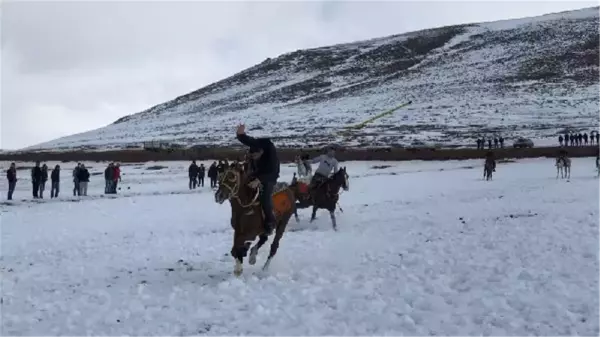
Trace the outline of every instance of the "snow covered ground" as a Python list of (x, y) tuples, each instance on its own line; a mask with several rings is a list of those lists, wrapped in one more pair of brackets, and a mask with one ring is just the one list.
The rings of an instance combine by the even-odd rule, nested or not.
[[(125, 166), (121, 195), (115, 198), (102, 198), (102, 176), (92, 176), (88, 198), (73, 198), (69, 191), (71, 163), (63, 163), (63, 195), (55, 201), (30, 202), (28, 171), (21, 170), (16, 202), (0, 204), (1, 219), (2, 335), (386, 335), (598, 335), (598, 236), (599, 198), (593, 158), (574, 159), (571, 181), (557, 180), (551, 159), (524, 160), (499, 164), (492, 182), (481, 181), (482, 161), (346, 163), (351, 176), (350, 191), (340, 196), (344, 213), (338, 213), (339, 232), (333, 232), (325, 210), (313, 225), (308, 224), (310, 210), (300, 210), (301, 222), (292, 221), (269, 272), (259, 272), (269, 247), (262, 248), (257, 266), (247, 266), (240, 280), (232, 276), (233, 262), (229, 254), (232, 238), (228, 205), (217, 205), (209, 188), (187, 192), (186, 162), (153, 163)], [(293, 168), (285, 165), (282, 179), (290, 180)], [(89, 163), (93, 172), (102, 172), (104, 163)], [(6, 180), (0, 181), (0, 191), (6, 192)], [(167, 166), (161, 169), (148, 170), (155, 165)]]

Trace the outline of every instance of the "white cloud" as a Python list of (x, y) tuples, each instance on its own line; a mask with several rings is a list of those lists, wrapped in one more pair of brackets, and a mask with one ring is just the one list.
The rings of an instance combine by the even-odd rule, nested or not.
[(152, 2), (24, 2), (11, 1), (2, 3), (2, 67), (0, 148), (19, 148), (55, 138), (104, 126), (122, 116), (135, 113), (223, 78), (271, 57), (294, 50), (382, 36), (445, 25), (539, 15), (545, 13), (594, 6), (595, 2), (373, 2)]

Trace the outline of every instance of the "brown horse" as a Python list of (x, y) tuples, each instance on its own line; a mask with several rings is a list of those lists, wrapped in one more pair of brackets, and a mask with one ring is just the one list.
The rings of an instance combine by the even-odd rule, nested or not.
[[(257, 252), (266, 242), (268, 238), (264, 233), (264, 215), (259, 200), (259, 189), (254, 189), (248, 186), (249, 181), (247, 172), (243, 170), (243, 165), (235, 165), (224, 172), (221, 177), (218, 189), (215, 193), (215, 202), (221, 204), (226, 200), (230, 201), (232, 211), (231, 224), (234, 231), (233, 247), (231, 253), (235, 261), (234, 273), (237, 277), (243, 273), (243, 260), (255, 239), (259, 237), (258, 243), (250, 250), (249, 263), (255, 265)], [(274, 189), (273, 196), (273, 207), (276, 219), (275, 237), (271, 245), (269, 256), (262, 270), (267, 270), (278, 249), (279, 244), (290, 218), (294, 211), (295, 197), (288, 184), (284, 183), (277, 183)]]
[(345, 166), (335, 173), (332, 177), (317, 185), (312, 191), (307, 190), (306, 185), (299, 182), (294, 178), (290, 187), (294, 192), (297, 202), (294, 209), (294, 214), (297, 221), (298, 219), (297, 209), (304, 209), (312, 206), (312, 214), (310, 222), (314, 221), (316, 217), (316, 211), (319, 209), (325, 209), (329, 211), (333, 229), (337, 231), (337, 226), (335, 214), (335, 209), (339, 199), (340, 188), (348, 192), (349, 188), (349, 178)]

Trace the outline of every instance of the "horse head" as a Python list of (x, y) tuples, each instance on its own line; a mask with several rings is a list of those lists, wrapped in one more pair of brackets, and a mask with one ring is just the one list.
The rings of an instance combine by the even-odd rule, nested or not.
[(342, 167), (333, 175), (331, 179), (334, 183), (337, 188), (341, 187), (344, 191), (348, 191), (349, 189), (349, 175), (347, 174), (346, 167)]
[(235, 197), (239, 195), (240, 189), (242, 185), (243, 181), (244, 174), (243, 167), (237, 165), (227, 169), (220, 175), (219, 179), (218, 188), (215, 192), (214, 196), (217, 203), (221, 204), (225, 201)]

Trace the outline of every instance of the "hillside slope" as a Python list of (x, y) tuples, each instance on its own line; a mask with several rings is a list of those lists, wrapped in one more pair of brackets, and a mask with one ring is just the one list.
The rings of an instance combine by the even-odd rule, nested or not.
[[(508, 138), (519, 136), (552, 137), (564, 128), (589, 129), (598, 127), (599, 93), (598, 65), (599, 59), (599, 15), (596, 7), (530, 18), (444, 27), (352, 43), (292, 52), (263, 62), (233, 76), (139, 113), (124, 117), (103, 128), (62, 138), (33, 147), (44, 149), (125, 147), (153, 140), (162, 140), (189, 145), (226, 145), (238, 143), (232, 135), (237, 121), (245, 121), (253, 135), (269, 135), (275, 137), (279, 146), (317, 145), (332, 142), (349, 146), (380, 145), (405, 146), (423, 143), (450, 145), (471, 144), (475, 136), (497, 132)], [(359, 132), (343, 136), (338, 133), (342, 126), (357, 123), (409, 100), (414, 104), (370, 124)]]

